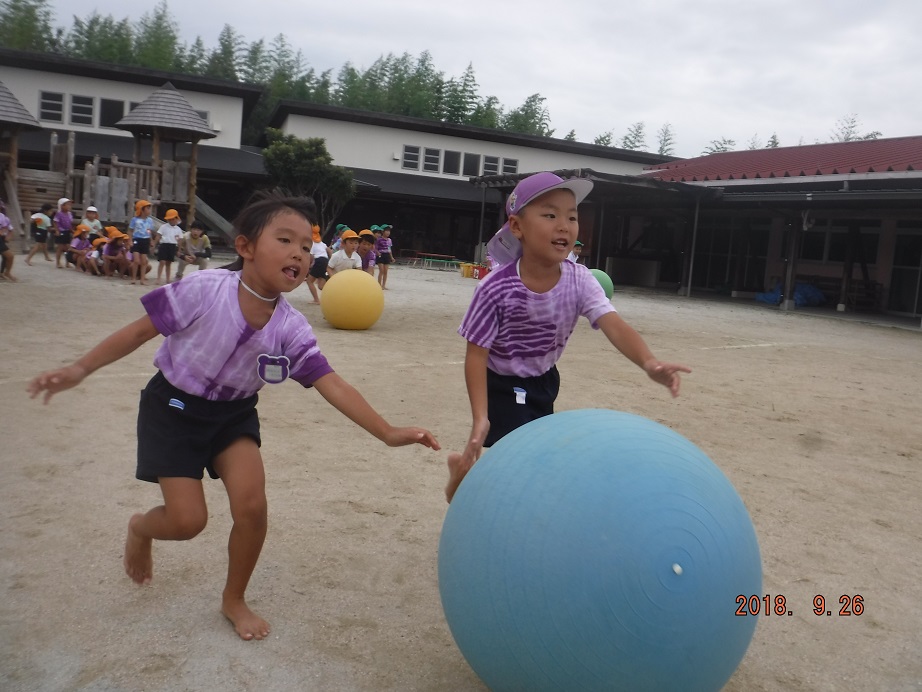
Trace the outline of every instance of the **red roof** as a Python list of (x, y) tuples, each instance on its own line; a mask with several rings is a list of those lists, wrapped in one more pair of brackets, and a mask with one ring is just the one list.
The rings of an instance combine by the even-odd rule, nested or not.
[(922, 171), (922, 136), (841, 142), (717, 153), (694, 158), (674, 161), (647, 167), (644, 175), (663, 181), (680, 182), (693, 182), (782, 178), (809, 176), (893, 172)]

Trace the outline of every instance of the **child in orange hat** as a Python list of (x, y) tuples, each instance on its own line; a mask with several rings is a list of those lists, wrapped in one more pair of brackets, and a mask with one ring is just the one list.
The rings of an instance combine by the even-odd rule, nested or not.
[(135, 215), (128, 224), (133, 243), (131, 248), (132, 258), (132, 285), (137, 279), (141, 285), (146, 285), (146, 275), (151, 269), (148, 261), (154, 229), (154, 222), (151, 216), (152, 206), (148, 200), (138, 200), (135, 205)]
[(183, 235), (182, 230), (179, 226), (180, 216), (176, 209), (170, 208), (164, 216), (166, 223), (160, 226), (155, 235), (154, 241), (157, 251), (157, 257), (159, 261), (157, 276), (157, 284), (161, 284), (161, 276), (165, 268), (166, 274), (166, 283), (170, 283), (172, 262), (176, 259), (178, 244)]

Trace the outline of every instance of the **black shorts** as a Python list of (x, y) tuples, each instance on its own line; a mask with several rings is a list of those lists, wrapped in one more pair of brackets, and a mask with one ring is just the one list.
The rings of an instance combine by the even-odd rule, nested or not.
[(393, 261), (391, 253), (381, 253), (377, 255), (376, 264), (387, 265), (393, 263)]
[(328, 258), (322, 257), (315, 257), (309, 271), (309, 275), (319, 279), (323, 279), (327, 278), (327, 270)]
[(488, 417), (490, 428), (483, 447), (489, 447), (510, 432), (527, 423), (554, 412), (554, 403), (559, 392), (560, 380), (558, 369), (554, 366), (542, 375), (531, 377), (523, 377), (500, 375), (487, 368)]
[(133, 243), (131, 247), (131, 252), (143, 255), (149, 255), (150, 252), (151, 238), (133, 238)]
[(175, 260), (178, 246), (173, 243), (162, 243), (158, 245), (157, 252), (157, 259), (163, 261), (171, 262)]
[(70, 245), (72, 238), (72, 231), (65, 231), (54, 237), (54, 241), (56, 245)]
[(9, 247), (5, 238), (6, 237), (0, 237), (0, 253), (4, 253), (8, 251)]
[(37, 243), (46, 243), (47, 241), (48, 233), (47, 229), (43, 229), (33, 228), (31, 231), (32, 239)]
[(247, 436), (253, 438), (257, 445), (261, 444), (258, 415), (256, 409), (258, 395), (231, 401), (212, 401), (186, 393), (170, 384), (159, 370), (141, 393), (137, 427), (138, 441), (136, 478), (157, 483), (159, 477), (184, 477), (202, 479), (206, 469), (211, 478), (219, 478), (213, 466), (214, 458), (239, 438)]

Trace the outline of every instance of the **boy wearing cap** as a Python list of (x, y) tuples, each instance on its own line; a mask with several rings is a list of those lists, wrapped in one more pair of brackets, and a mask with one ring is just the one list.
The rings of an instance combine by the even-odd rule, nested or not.
[(161, 284), (161, 276), (166, 270), (166, 283), (170, 283), (172, 262), (176, 259), (179, 241), (183, 234), (179, 226), (180, 216), (176, 209), (170, 208), (164, 216), (166, 223), (162, 224), (155, 234), (154, 243), (157, 250), (158, 265), (157, 284)]
[(146, 285), (146, 274), (151, 270), (148, 261), (154, 229), (154, 222), (151, 216), (152, 206), (148, 200), (138, 200), (135, 205), (135, 215), (131, 220), (128, 227), (131, 231), (132, 243), (131, 251), (132, 255), (132, 285), (138, 279), (141, 285)]
[(58, 209), (53, 218), (54, 238), (56, 257), (56, 268), (66, 268), (67, 265), (65, 257), (65, 267), (61, 266), (61, 258), (67, 250), (72, 240), (72, 232), (74, 219), (71, 212), (72, 202), (69, 198), (63, 197), (58, 200)]
[(345, 229), (340, 236), (341, 248), (332, 254), (327, 265), (327, 272), (331, 276), (337, 272), (348, 269), (362, 269), (361, 259), (357, 252), (357, 248), (359, 243), (359, 235), (350, 229)]
[(468, 341), (464, 369), (474, 425), (463, 453), (448, 455), (449, 479), (445, 492), (449, 503), (461, 482), (482, 451), (514, 429), (551, 412), (560, 387), (557, 363), (580, 315), (586, 316), (594, 328), (601, 329), (613, 346), (645, 371), (650, 378), (668, 388), (673, 396), (678, 396), (681, 372), (691, 372), (686, 366), (657, 361), (639, 334), (620, 317), (587, 267), (565, 261), (578, 236), (577, 205), (591, 192), (592, 182), (584, 179), (565, 180), (547, 171), (521, 180), (506, 202), (507, 221), (488, 244), (489, 254), (501, 265), (480, 282), (458, 332)]
[(88, 206), (85, 211), (84, 216), (79, 225), (85, 225), (89, 230), (87, 239), (92, 243), (96, 239), (104, 235), (103, 226), (99, 218), (98, 209), (94, 206)]
[(183, 235), (179, 252), (179, 264), (176, 276), (177, 280), (181, 280), (185, 271), (190, 265), (196, 265), (200, 271), (208, 268), (208, 261), (212, 254), (210, 241), (201, 222), (196, 220), (191, 223), (190, 230)]
[(583, 242), (576, 240), (573, 248), (567, 258), (568, 261), (575, 263), (579, 263), (583, 246)]
[(27, 256), (25, 262), (27, 265), (31, 266), (31, 259), (40, 249), (43, 253), (46, 261), (51, 261), (51, 257), (49, 256), (47, 243), (49, 230), (52, 228), (52, 220), (48, 215), (55, 207), (50, 203), (44, 203), (41, 207), (41, 211), (31, 215), (31, 234), (34, 241), (34, 245)]
[(359, 232), (359, 243), (357, 251), (361, 261), (361, 266), (362, 270), (374, 277), (377, 255), (374, 249), (376, 237), (372, 229), (365, 229)]

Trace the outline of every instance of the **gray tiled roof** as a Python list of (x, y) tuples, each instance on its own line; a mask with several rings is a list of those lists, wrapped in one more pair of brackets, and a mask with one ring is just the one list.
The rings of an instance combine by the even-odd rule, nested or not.
[(217, 133), (209, 127), (201, 117), (171, 83), (167, 82), (158, 90), (137, 106), (117, 123), (115, 127), (137, 134), (151, 135), (156, 128), (160, 130), (162, 138), (171, 140), (186, 141), (217, 137)]
[(23, 128), (30, 129), (41, 129), (40, 123), (33, 117), (4, 84), (0, 81), (0, 123), (5, 124), (17, 125)]

